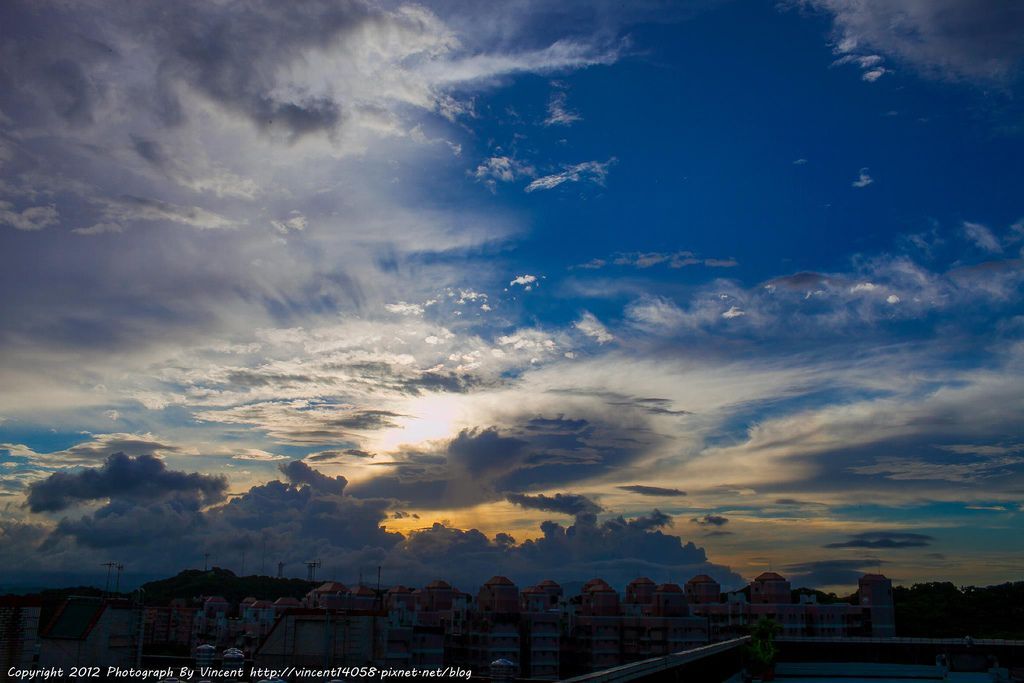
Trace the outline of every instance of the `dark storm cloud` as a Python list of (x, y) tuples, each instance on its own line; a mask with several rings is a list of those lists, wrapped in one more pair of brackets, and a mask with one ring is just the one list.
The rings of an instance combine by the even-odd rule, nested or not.
[(871, 531), (852, 535), (845, 541), (826, 544), (825, 548), (865, 548), (892, 549), (922, 547), (931, 545), (934, 538), (928, 535), (910, 532), (888, 531)]
[(674, 525), (673, 519), (668, 515), (656, 509), (646, 515), (641, 515), (634, 518), (627, 519), (621, 516), (607, 520), (604, 524), (610, 527), (618, 527), (627, 526), (635, 529), (646, 530), (654, 530)]
[(341, 495), (348, 483), (346, 478), (340, 475), (334, 478), (329, 477), (312, 468), (304, 462), (298, 460), (280, 464), (279, 469), (288, 479), (292, 483), (298, 485), (309, 485), (315, 490), (327, 493)]
[(702, 517), (696, 517), (689, 520), (693, 523), (702, 526), (714, 526), (718, 527), (726, 525), (729, 521), (729, 519), (723, 516), (710, 514), (707, 514)]
[(223, 499), (227, 486), (226, 479), (222, 477), (168, 470), (162, 461), (150, 455), (143, 455), (133, 458), (123, 453), (116, 453), (108, 457), (102, 467), (74, 473), (56, 472), (45, 479), (30, 485), (27, 501), (32, 512), (58, 511), (80, 502), (104, 499), (123, 500), (159, 499), (172, 495), (188, 494), (199, 500), (208, 503)]
[(596, 514), (602, 510), (600, 506), (585, 496), (577, 494), (567, 494), (557, 493), (552, 496), (542, 494), (533, 496), (515, 493), (507, 495), (507, 500), (516, 505), (526, 508), (577, 516), (585, 514)]
[[(643, 444), (633, 440), (635, 430), (627, 435), (618, 425), (595, 419), (534, 416), (505, 428), (492, 427), (464, 429), (433, 453), (398, 453), (396, 462), (380, 463), (383, 467), (395, 468), (395, 473), (359, 482), (350, 488), (351, 495), (394, 498), (412, 505), (440, 508), (469, 505), (505, 499), (510, 493), (521, 494), (527, 491), (567, 485), (627, 463), (643, 451)], [(431, 501), (430, 495), (440, 495)]]
[(479, 531), (455, 529), (437, 524), (428, 529), (411, 534), (401, 547), (401, 557), (410, 572), (424, 578), (432, 578), (431, 572), (451, 557), (458, 556), (460, 561), (436, 576), (450, 577), (464, 586), (476, 587), (480, 581), (498, 571), (509, 576), (521, 586), (547, 578), (554, 578), (559, 581), (581, 581), (600, 576), (617, 586), (623, 586), (632, 579), (644, 575), (663, 580), (682, 581), (701, 572), (711, 574), (727, 586), (739, 586), (743, 580), (729, 569), (709, 563), (703, 549), (659, 529), (668, 522), (663, 514), (655, 512), (650, 515), (629, 519), (618, 517), (600, 523), (586, 514), (567, 527), (549, 520), (541, 524), (542, 537), (516, 545), (508, 538), (489, 539)]
[(168, 495), (158, 498), (117, 498), (93, 513), (61, 521), (40, 547), (39, 538), (8, 524), (3, 533), (17, 535), (43, 557), (86, 558), (97, 561), (113, 552), (131, 558), (133, 571), (176, 569), (207, 550), (225, 567), (228, 555), (236, 562), (241, 551), (266, 545), (266, 557), (296, 565), (296, 558), (323, 558), (324, 572), (337, 577), (354, 576), (362, 567), (383, 565), (389, 580), (414, 583), (441, 577), (458, 582), (471, 591), (498, 570), (523, 584), (551, 576), (561, 581), (585, 580), (597, 574), (621, 585), (641, 574), (680, 580), (698, 573), (710, 573), (728, 585), (737, 585), (741, 579), (726, 568), (709, 562), (703, 549), (663, 531), (672, 519), (658, 511), (630, 518), (616, 517), (598, 522), (591, 506), (577, 504), (580, 513), (569, 527), (550, 521), (541, 524), (542, 537), (519, 544), (506, 532), (490, 538), (476, 529), (455, 529), (439, 524), (405, 535), (386, 531), (386, 520), (416, 517), (392, 508), (393, 500), (359, 499), (343, 494), (343, 481), (327, 477), (296, 461), (281, 467), (289, 482), (273, 481), (255, 487), (223, 504), (205, 510), (196, 496)]
[(129, 547), (142, 548), (161, 543), (167, 538), (169, 529), (173, 529), (174, 536), (189, 536), (200, 533), (206, 526), (206, 521), (194, 499), (172, 497), (167, 500), (152, 502), (121, 500), (113, 500), (91, 515), (84, 515), (77, 519), (63, 518), (53, 532), (53, 543), (64, 537), (72, 537), (82, 546), (96, 549)]
[(616, 488), (645, 496), (677, 497), (686, 495), (686, 493), (676, 488), (670, 488), (646, 485), (621, 485)]
[(482, 429), (464, 429), (449, 443), (447, 451), (450, 459), (467, 470), (472, 476), (506, 468), (508, 463), (522, 460), (528, 449), (528, 443), (520, 439), (503, 435), (494, 427)]

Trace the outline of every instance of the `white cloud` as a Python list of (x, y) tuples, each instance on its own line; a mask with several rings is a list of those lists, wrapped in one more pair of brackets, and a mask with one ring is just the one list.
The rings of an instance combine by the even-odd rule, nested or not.
[(746, 314), (745, 311), (741, 309), (736, 306), (731, 306), (729, 309), (722, 313), (722, 317), (727, 319), (731, 319), (747, 315)]
[(384, 308), (389, 312), (409, 316), (419, 316), (423, 315), (424, 309), (422, 305), (400, 301), (401, 302), (385, 304)]
[(595, 340), (600, 344), (604, 344), (613, 341), (615, 338), (599, 320), (592, 313), (585, 311), (579, 320), (574, 323), (574, 327)]
[(869, 82), (874, 82), (876, 81), (888, 72), (888, 70), (882, 67), (878, 67), (864, 72), (862, 75), (862, 80)]
[(526, 274), (522, 275), (519, 275), (509, 282), (509, 286), (517, 286), (515, 285), (523, 286), (529, 289), (532, 284), (537, 282), (537, 276), (530, 274)]
[(974, 222), (965, 221), (962, 226), (965, 236), (978, 247), (990, 253), (1000, 253), (1003, 249), (998, 239), (990, 229), (982, 224)]
[(59, 215), (54, 205), (28, 207), (19, 211), (9, 202), (0, 200), (0, 224), (5, 224), (22, 231), (38, 231), (57, 223)]
[(524, 189), (527, 193), (538, 190), (549, 190), (568, 182), (588, 181), (599, 185), (603, 185), (607, 176), (609, 167), (617, 160), (613, 157), (605, 162), (591, 161), (565, 167), (563, 171), (535, 179)]
[(493, 187), (495, 181), (510, 182), (520, 177), (532, 177), (535, 173), (535, 169), (531, 166), (508, 156), (493, 156), (483, 161), (476, 169), (473, 175), (476, 179)]
[(289, 218), (282, 220), (272, 220), (271, 225), (280, 233), (286, 235), (291, 232), (296, 232), (305, 230), (308, 225), (307, 219), (300, 211), (292, 211)]
[(568, 109), (567, 104), (567, 94), (563, 91), (558, 91), (551, 96), (548, 105), (548, 115), (544, 121), (544, 126), (560, 125), (567, 126), (583, 119), (577, 112)]
[(857, 179), (851, 183), (854, 188), (862, 188), (866, 187), (874, 182), (871, 176), (867, 173), (868, 169), (866, 167), (860, 169)]
[(655, 296), (646, 296), (631, 303), (626, 307), (625, 314), (633, 323), (642, 328), (665, 329), (673, 329), (682, 325), (686, 320), (686, 313), (668, 298)]

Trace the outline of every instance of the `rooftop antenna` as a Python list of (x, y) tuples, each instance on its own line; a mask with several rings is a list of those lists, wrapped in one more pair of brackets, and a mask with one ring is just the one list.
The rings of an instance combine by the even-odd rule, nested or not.
[(315, 560), (306, 562), (308, 580), (311, 582), (315, 580), (316, 569), (323, 565), (320, 559)]
[(378, 603), (378, 607), (381, 599), (381, 575), (382, 567), (378, 564), (377, 573), (377, 579), (376, 596)]
[(203, 557), (204, 555), (204, 572), (208, 571), (208, 561), (210, 556), (210, 552), (204, 552)]
[(116, 582), (115, 593), (120, 593), (119, 588), (121, 574), (124, 568), (123, 564), (117, 562), (115, 566), (116, 572)]
[(283, 569), (285, 565), (284, 561), (279, 561), (278, 563), (277, 578), (283, 578)]

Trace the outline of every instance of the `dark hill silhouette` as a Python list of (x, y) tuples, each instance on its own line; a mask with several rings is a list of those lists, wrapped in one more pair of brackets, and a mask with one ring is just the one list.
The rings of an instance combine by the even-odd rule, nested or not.
[(190, 600), (204, 596), (218, 595), (235, 604), (247, 597), (273, 600), (280, 597), (292, 597), (301, 599), (311, 588), (323, 582), (310, 582), (306, 580), (253, 575), (241, 577), (226, 569), (215, 567), (209, 570), (185, 570), (170, 578), (148, 582), (142, 586), (145, 603), (149, 605), (165, 605), (175, 598)]

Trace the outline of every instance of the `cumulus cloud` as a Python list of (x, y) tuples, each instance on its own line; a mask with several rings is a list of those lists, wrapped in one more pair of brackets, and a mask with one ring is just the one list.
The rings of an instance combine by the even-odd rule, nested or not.
[(60, 511), (80, 502), (107, 499), (130, 500), (138, 501), (154, 500), (176, 495), (190, 495), (205, 503), (217, 502), (222, 499), (228, 485), (224, 477), (181, 472), (168, 469), (162, 461), (150, 455), (143, 455), (133, 458), (123, 453), (115, 453), (107, 458), (101, 467), (74, 472), (55, 472), (46, 479), (29, 486), (27, 501), (32, 512)]
[(509, 282), (509, 286), (521, 286), (528, 290), (537, 282), (537, 278), (535, 275), (527, 274), (517, 276)]
[[(504, 532), (490, 537), (474, 529), (462, 530), (438, 523), (405, 536), (386, 530), (387, 520), (413, 516), (399, 510), (392, 514), (386, 500), (357, 498), (347, 495), (343, 480), (327, 477), (295, 461), (280, 467), (288, 482), (273, 481), (253, 487), (224, 504), (204, 509), (196, 500), (165, 494), (155, 497), (143, 495), (117, 497), (95, 512), (63, 520), (50, 532), (6, 519), (1, 534), (11, 548), (16, 536), (33, 557), (72, 559), (100, 552), (145, 551), (132, 562), (133, 570), (161, 567), (206, 549), (221, 566), (231, 566), (227, 555), (262, 546), (270, 558), (280, 558), (296, 573), (301, 570), (293, 558), (322, 557), (326, 572), (336, 576), (354, 575), (365, 565), (382, 564), (388, 568), (389, 580), (415, 584), (441, 576), (472, 589), (492, 575), (497, 564), (522, 584), (539, 580), (540, 573), (563, 582), (590, 579), (595, 571), (613, 582), (624, 583), (637, 575), (710, 573), (729, 585), (739, 584), (740, 578), (724, 567), (709, 562), (703, 549), (663, 531), (672, 519), (656, 510), (646, 515), (596, 520), (597, 506), (581, 495), (523, 496), (519, 503), (534, 509), (549, 509), (577, 516), (572, 526), (543, 521), (539, 538), (518, 543)], [(175, 473), (195, 482), (200, 475)], [(452, 564), (451, 557), (460, 556), (460, 562)]]

